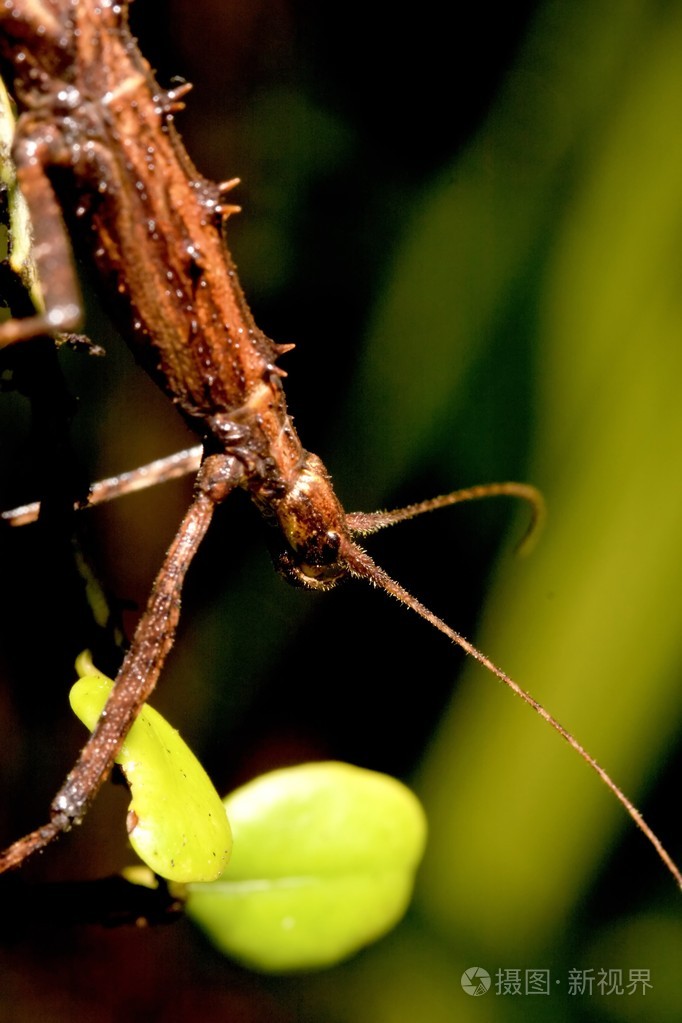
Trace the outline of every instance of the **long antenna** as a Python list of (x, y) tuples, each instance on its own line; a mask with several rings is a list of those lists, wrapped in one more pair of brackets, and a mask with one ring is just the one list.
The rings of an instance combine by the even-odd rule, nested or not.
[(343, 545), (341, 554), (352, 575), (366, 580), (388, 593), (420, 616), (449, 638), (502, 682), (518, 697), (526, 703), (568, 743), (597, 774), (650, 842), (678, 885), (682, 890), (682, 873), (657, 836), (634, 805), (596, 760), (544, 707), (482, 652), (459, 633), (454, 630), (388, 575), (367, 553), (354, 543), (348, 542)]

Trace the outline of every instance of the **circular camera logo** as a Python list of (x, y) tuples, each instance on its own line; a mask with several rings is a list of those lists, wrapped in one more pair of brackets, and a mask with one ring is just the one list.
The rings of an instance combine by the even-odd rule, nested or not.
[(461, 985), (464, 992), (471, 996), (480, 996), (485, 994), (489, 989), (491, 985), (491, 979), (490, 975), (485, 969), (478, 967), (471, 967), (464, 972), (461, 978)]

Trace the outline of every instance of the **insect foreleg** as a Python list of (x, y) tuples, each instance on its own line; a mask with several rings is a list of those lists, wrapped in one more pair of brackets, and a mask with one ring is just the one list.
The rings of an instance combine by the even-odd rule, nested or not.
[(67, 237), (60, 209), (47, 173), (47, 167), (63, 161), (63, 154), (59, 136), (47, 129), (38, 129), (29, 135), (18, 134), (13, 150), (18, 182), (30, 210), (33, 236), (32, 253), (41, 284), (44, 309), (31, 316), (10, 320), (0, 325), (0, 348), (41, 335), (73, 330), (79, 326), (82, 314), (81, 297), (72, 260), (70, 243)]
[(236, 458), (228, 455), (213, 455), (205, 459), (198, 477), (195, 497), (184, 517), (157, 576), (145, 611), (140, 620), (108, 701), (95, 729), (51, 805), (51, 818), (48, 824), (25, 836), (0, 854), (0, 873), (18, 865), (82, 819), (110, 771), (127, 733), (143, 704), (152, 693), (174, 640), (179, 617), (182, 588), (187, 571), (209, 526), (216, 503), (222, 501), (243, 479), (243, 468)]
[[(203, 451), (202, 445), (198, 445), (155, 460), (145, 465), (99, 481), (91, 485), (86, 498), (74, 505), (74, 510), (89, 508), (106, 501), (112, 500), (198, 471), (201, 462)], [(37, 521), (40, 511), (40, 502), (36, 501), (19, 507), (0, 512), (0, 524), (6, 524), (10, 526), (23, 526)]]

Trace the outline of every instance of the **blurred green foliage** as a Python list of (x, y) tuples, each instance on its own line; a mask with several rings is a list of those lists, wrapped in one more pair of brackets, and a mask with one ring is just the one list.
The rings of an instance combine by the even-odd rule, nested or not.
[[(401, 254), (368, 348), (365, 393), (378, 389), (381, 403), (408, 402), (384, 471), (399, 474), (432, 429), (439, 410), (467, 380), (468, 363), (505, 333), (512, 344), (534, 345), (530, 477), (543, 489), (550, 509), (548, 530), (528, 563), (501, 562), (477, 641), (569, 727), (636, 800), (646, 797), (679, 731), (682, 520), (680, 374), (682, 366), (679, 240), (682, 221), (682, 139), (677, 105), (682, 88), (682, 8), (624, 4), (616, 19), (610, 6), (547, 4), (485, 127), (448, 175), (426, 196)], [(469, 666), (418, 772), (432, 831), (417, 906), (416, 942), (423, 940), (423, 927), (452, 960), (450, 975), (435, 961), (430, 1000), (452, 1007), (462, 968), (477, 963), (490, 968), (545, 966), (560, 985), (547, 999), (518, 998), (523, 1019), (673, 1019), (682, 1011), (682, 995), (671, 968), (681, 957), (679, 895), (654, 856), (628, 842), (637, 873), (623, 869), (616, 920), (595, 924), (591, 910), (608, 878), (614, 842), (629, 823), (616, 803), (560, 741)], [(645, 996), (567, 998), (568, 969), (574, 966), (651, 969), (654, 989)], [(426, 326), (428, 338), (456, 340), (450, 360), (443, 350), (424, 371), (408, 372), (411, 342)], [(658, 808), (657, 824), (675, 850), (680, 838), (672, 803)], [(662, 876), (650, 880), (656, 914), (640, 905), (639, 872)], [(494, 1019), (517, 1019), (514, 998), (496, 998)], [(488, 1019), (478, 1002), (458, 1006), (457, 1019)], [(392, 992), (371, 1019), (398, 1019)]]

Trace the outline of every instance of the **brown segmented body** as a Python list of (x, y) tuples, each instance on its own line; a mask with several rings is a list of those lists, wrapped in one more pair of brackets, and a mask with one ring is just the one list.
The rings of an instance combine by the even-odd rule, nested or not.
[[(61, 206), (92, 253), (108, 301), (138, 359), (213, 450), (232, 452), (243, 464), (245, 484), (260, 504), (286, 492), (295, 482), (307, 458), (289, 418), (276, 359), (281, 350), (257, 328), (243, 294), (224, 239), (224, 222), (232, 207), (224, 205), (224, 190), (197, 173), (172, 124), (178, 92), (161, 90), (130, 34), (123, 7), (112, 4), (34, 2), (9, 2), (0, 12), (3, 52), (11, 64), (23, 112), (18, 125), (16, 155), (20, 180), (28, 194), (39, 163), (64, 172), (53, 176)], [(46, 29), (37, 46), (28, 29), (38, 23)], [(35, 223), (36, 245), (39, 260), (43, 224)], [(64, 317), (69, 325), (69, 302), (63, 301)], [(63, 274), (65, 268), (53, 267), (48, 271)]]

